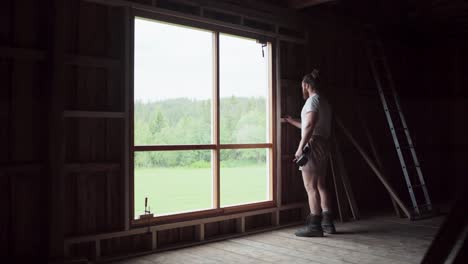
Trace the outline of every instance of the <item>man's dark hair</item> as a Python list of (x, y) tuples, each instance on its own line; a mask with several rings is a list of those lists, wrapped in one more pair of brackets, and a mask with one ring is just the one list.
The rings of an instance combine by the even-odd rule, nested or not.
[(311, 87), (317, 91), (319, 91), (320, 87), (319, 76), (319, 71), (316, 69), (314, 69), (311, 73), (307, 74), (303, 77), (302, 82), (303, 82), (310, 85)]

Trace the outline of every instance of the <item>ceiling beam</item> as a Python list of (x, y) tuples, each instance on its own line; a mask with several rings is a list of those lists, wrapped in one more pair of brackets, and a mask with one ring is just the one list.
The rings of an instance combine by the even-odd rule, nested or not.
[(289, 7), (297, 9), (302, 9), (308, 7), (330, 2), (334, 2), (337, 0), (288, 0), (288, 3)]

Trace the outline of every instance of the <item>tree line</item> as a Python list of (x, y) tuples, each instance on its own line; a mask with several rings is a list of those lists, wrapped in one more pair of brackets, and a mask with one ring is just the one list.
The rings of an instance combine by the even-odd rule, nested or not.
[[(199, 100), (184, 98), (178, 98), (151, 102), (136, 101), (134, 105), (134, 145), (141, 145), (211, 144), (212, 132), (212, 100)], [(265, 143), (267, 138), (266, 120), (267, 116), (265, 98), (247, 97), (232, 97), (220, 98), (220, 144)], [(206, 150), (198, 151), (173, 151), (139, 152), (135, 154), (135, 167), (139, 168), (146, 167), (211, 167), (211, 151)], [(266, 161), (267, 152), (263, 149), (245, 149), (241, 150), (221, 150), (221, 166), (234, 166), (261, 163)]]

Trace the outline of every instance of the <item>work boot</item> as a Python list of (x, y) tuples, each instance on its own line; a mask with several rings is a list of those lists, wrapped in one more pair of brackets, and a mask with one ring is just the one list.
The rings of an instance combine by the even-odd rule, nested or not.
[(306, 221), (306, 225), (295, 232), (295, 235), (301, 237), (323, 237), (323, 230), (321, 226), (322, 216), (320, 215), (315, 215), (311, 214), (307, 217)]
[(330, 234), (335, 234), (336, 232), (336, 231), (333, 219), (333, 215), (329, 212), (323, 212), (322, 214), (323, 218), (322, 219), (321, 226), (324, 232)]

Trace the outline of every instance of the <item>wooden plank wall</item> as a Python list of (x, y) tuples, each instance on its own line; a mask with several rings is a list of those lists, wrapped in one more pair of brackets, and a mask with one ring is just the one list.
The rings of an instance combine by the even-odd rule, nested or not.
[[(89, 2), (75, 0), (66, 2), (66, 10), (67, 52), (70, 58), (66, 71), (66, 106), (67, 116), (85, 115), (84, 118), (68, 117), (65, 121), (65, 166), (66, 170), (65, 181), (65, 236), (70, 237), (124, 230), (124, 165), (122, 144), (124, 135), (124, 120), (120, 118), (89, 118), (89, 111), (95, 116), (103, 112), (124, 112), (124, 94), (122, 66), (123, 56), (123, 12), (121, 8), (111, 7)], [(305, 55), (305, 45), (282, 41), (280, 45), (281, 60), (285, 63), (281, 67), (281, 73), (284, 77), (280, 99), (287, 114), (299, 113), (298, 101), (302, 99), (298, 85), (290, 86), (291, 82), (300, 82), (306, 64)], [(70, 249), (70, 256), (94, 259), (147, 251), (152, 249), (152, 240), (151, 233), (112, 238), (98, 242), (101, 250), (101, 256), (95, 256), (96, 242), (74, 244)], [(285, 128), (284, 149), (288, 159), (284, 161), (283, 192), (284, 205), (305, 201), (305, 192), (297, 168), (291, 161), (293, 150), (298, 141), (299, 133), (291, 128)], [(198, 226), (189, 226), (158, 231), (156, 247), (161, 250), (179, 245), (188, 244), (199, 241)], [(204, 239), (208, 241), (240, 232), (239, 219), (228, 220), (204, 224)], [(273, 215), (269, 213), (262, 215), (246, 217), (242, 232), (273, 226)], [(281, 212), (281, 224), (287, 224), (301, 219), (301, 214), (294, 210)], [(95, 57), (101, 58), (96, 63)]]
[(43, 257), (47, 254), (47, 222), (48, 213), (47, 206), (47, 189), (48, 177), (46, 169), (47, 135), (47, 100), (48, 90), (46, 77), (48, 65), (46, 58), (46, 50), (48, 42), (48, 12), (46, 8), (46, 4), (31, 0), (7, 0), (2, 2), (2, 7), (0, 11), (0, 153), (0, 197), (2, 212), (0, 220), (0, 255), (5, 256), (30, 257), (38, 258)]
[[(64, 234), (68, 237), (124, 230), (125, 225), (124, 186), (124, 144), (125, 140), (124, 97), (124, 31), (125, 25), (123, 9), (82, 1), (66, 1), (65, 10), (66, 14), (65, 31), (66, 66), (65, 75), (65, 125), (64, 129), (65, 161), (64, 184), (65, 191)], [(92, 259), (99, 257), (95, 255), (95, 242), (74, 245), (70, 250), (71, 257), (86, 257)], [(108, 240), (102, 243), (102, 252), (106, 254), (113, 249), (119, 254), (126, 252), (121, 246), (133, 243), (131, 238), (121, 241)], [(137, 246), (140, 240), (136, 238)]]
[[(55, 142), (64, 149), (63, 184), (63, 230), (65, 238), (125, 230), (125, 165), (125, 82), (124, 78), (125, 64), (125, 20), (124, 8), (78, 0), (66, 0), (65, 5), (64, 40), (63, 99), (63, 131), (64, 142)], [(51, 95), (50, 80), (53, 57), (53, 38), (54, 0), (46, 3), (30, 0), (7, 0), (2, 2), (0, 13), (0, 161), (0, 203), (5, 212), (0, 219), (0, 255), (17, 257), (46, 258), (48, 253), (48, 231), (50, 177), (49, 164), (50, 107)], [(157, 231), (157, 246), (162, 249), (181, 244), (200, 241), (199, 228), (203, 225), (205, 239), (210, 240), (241, 232), (248, 232), (275, 225), (275, 214), (265, 213), (241, 218), (173, 229)], [(301, 106), (300, 79), (306, 71), (306, 46), (282, 39), (280, 43), (281, 75), (281, 92), (279, 98), (284, 114), (298, 115)], [(146, 234), (140, 234), (117, 238), (104, 239), (97, 245), (94, 241), (72, 244), (68, 252), (71, 257), (84, 257), (95, 259), (151, 250), (153, 236)], [(282, 189), (283, 205), (290, 205), (305, 201), (305, 192), (296, 166), (290, 162), (300, 135), (297, 129), (283, 126), (282, 131)], [(300, 205), (280, 212), (280, 224), (287, 224), (302, 219)], [(297, 37), (300, 33), (279, 27), (281, 34)], [(154, 1), (136, 1), (143, 4), (152, 5)], [(101, 257), (94, 254), (99, 246)]]
[[(77, 118), (71, 117), (65, 119), (65, 168), (64, 183), (66, 191), (65, 208), (65, 235), (68, 236), (97, 233), (119, 230), (123, 228), (124, 203), (123, 186), (123, 162), (124, 118), (104, 118), (91, 115)], [(123, 32), (124, 22), (122, 9), (76, 0), (66, 2), (66, 48), (70, 61), (67, 66), (65, 75), (65, 110), (70, 112), (77, 111), (84, 111), (98, 114), (104, 112), (124, 112), (123, 57)], [(93, 57), (88, 64), (86, 57)]]
[[(451, 199), (457, 187), (466, 185), (466, 181), (462, 174), (466, 171), (467, 145), (466, 137), (467, 125), (462, 121), (467, 114), (466, 103), (466, 75), (462, 74), (467, 68), (466, 60), (467, 52), (462, 47), (466, 46), (467, 40), (466, 35), (455, 35), (447, 31), (433, 35), (428, 28), (411, 28), (411, 25), (392, 25), (390, 21), (388, 25), (382, 24), (379, 30), (402, 104), (428, 186), (433, 203), (444, 203)], [(371, 75), (365, 52), (365, 38), (362, 25), (357, 17), (334, 8), (322, 7), (309, 12), (310, 22), (310, 44), (311, 64), (321, 69), (323, 83), (337, 112), (358, 140), (370, 152), (355, 109), (359, 107), (377, 143), (377, 148), (384, 160), (384, 169), (391, 182), (405, 201), (410, 204), (408, 194), (380, 100), (377, 96), (375, 83)], [(391, 205), (388, 195), (354, 149), (339, 135), (339, 141), (343, 148), (346, 166), (350, 172), (351, 184), (355, 192), (358, 205), (367, 211), (390, 209)], [(368, 10), (355, 11), (361, 14), (370, 13), (380, 14), (376, 8)], [(383, 21), (382, 17), (367, 18), (367, 22)]]
[[(368, 123), (370, 132), (374, 135), (388, 136), (389, 142), (379, 141), (377, 147), (388, 160), (397, 162), (397, 157), (392, 144), (390, 132), (386, 127), (383, 109), (377, 96), (376, 88), (371, 76), (364, 48), (364, 44), (362, 36), (362, 30), (355, 21), (342, 17), (332, 9), (327, 8), (319, 9), (310, 13), (309, 35), (310, 39), (309, 44), (310, 66), (320, 69), (322, 92), (329, 100), (334, 110), (335, 115), (340, 117), (356, 139), (370, 152), (370, 147), (357, 114), (358, 106), (364, 114), (364, 118)], [(362, 211), (380, 210), (385, 207), (391, 206), (389, 196), (377, 178), (371, 171), (358, 152), (339, 130), (336, 130), (337, 141), (344, 156), (344, 163), (349, 175), (351, 186), (354, 192), (357, 204)]]

